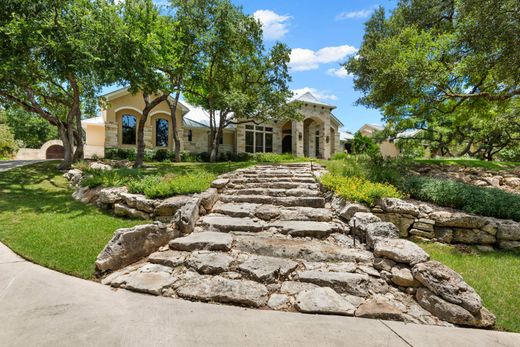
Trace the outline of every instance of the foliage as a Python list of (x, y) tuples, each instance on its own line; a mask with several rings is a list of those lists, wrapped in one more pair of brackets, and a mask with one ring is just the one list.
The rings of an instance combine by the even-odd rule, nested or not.
[(361, 177), (365, 178), (369, 175), (365, 164), (369, 157), (366, 155), (348, 155), (344, 160), (332, 160), (325, 162), (326, 167), (328, 171), (335, 175), (343, 176), (348, 177)]
[(347, 158), (347, 153), (343, 152), (337, 152), (332, 156), (331, 160), (346, 160)]
[(501, 151), (499, 155), (501, 160), (508, 161), (520, 162), (520, 143), (518, 144), (506, 147), (505, 149)]
[(376, 200), (385, 197), (391, 197), (400, 198), (404, 196), (393, 186), (389, 184), (375, 183), (360, 177), (345, 177), (334, 175), (329, 173), (323, 176), (320, 180), (323, 186), (333, 191), (340, 196), (350, 201), (355, 201), (367, 204), (372, 207)]
[(413, 162), (405, 157), (398, 158), (384, 157), (378, 153), (379, 154), (372, 155), (367, 158), (364, 163), (367, 173), (367, 178), (375, 182), (389, 183), (391, 184), (398, 185), (405, 176), (409, 174), (409, 169)]
[(497, 316), (496, 328), (514, 332), (520, 332), (520, 317), (518, 313), (520, 309), (520, 298), (517, 294), (520, 289), (518, 281), (520, 277), (520, 258), (517, 253), (500, 251), (486, 252), (481, 252), (469, 247), (462, 248), (436, 243), (421, 243), (420, 245), (430, 256), (434, 260), (439, 261), (461, 274), (466, 282), (478, 292), (482, 299), (484, 305)]
[(10, 158), (15, 154), (18, 149), (18, 145), (10, 128), (6, 125), (0, 123), (0, 158), (6, 158), (6, 159)]
[(374, 154), (379, 152), (379, 148), (372, 138), (362, 135), (359, 131), (354, 134), (354, 138), (352, 142), (352, 148), (353, 154)]
[(376, 10), (365, 26), (365, 34), (359, 52), (345, 64), (347, 70), (355, 75), (354, 82), (355, 88), (363, 93), (358, 103), (381, 110), (388, 126), (396, 133), (408, 129), (423, 129), (434, 155), (469, 155), (490, 160), (504, 148), (520, 141), (519, 102), (520, 86), (520, 47), (513, 39), (520, 30), (520, 19), (510, 13), (518, 13), (518, 1), (508, 0), (498, 2), (490, 0), (460, 1), (441, 0), (401, 0), (389, 17), (382, 7)]
[(201, 192), (209, 188), (212, 181), (216, 179), (216, 175), (204, 170), (195, 170), (185, 174), (179, 175), (171, 174), (163, 176), (155, 175), (146, 176), (141, 179), (135, 180), (131, 180), (128, 184), (129, 192), (143, 194), (150, 198), (160, 198), (169, 197), (175, 195), (189, 194)]
[(119, 160), (128, 160), (132, 161), (135, 160), (135, 149), (129, 148), (121, 148), (117, 147), (115, 148), (105, 148), (105, 157), (106, 159)]
[(20, 142), (21, 146), (29, 148), (39, 148), (47, 141), (58, 138), (57, 129), (50, 124), (49, 122), (33, 113), (28, 112), (18, 107), (9, 107), (3, 112), (5, 116), (5, 122), (10, 128), (13, 133), (16, 140)]
[(58, 271), (85, 278), (93, 278), (95, 259), (110, 239), (116, 229), (130, 227), (145, 222), (118, 218), (102, 212), (94, 206), (75, 201), (72, 197), (72, 192), (61, 172), (56, 169), (56, 161), (48, 161), (0, 173), (0, 240), (26, 259)]
[(10, 105), (14, 104), (41, 117), (57, 128), (65, 149), (65, 158), (59, 165), (63, 169), (69, 168), (72, 162), (83, 157), (83, 144), (81, 124), (81, 114), (86, 111), (92, 112), (98, 103), (94, 95), (104, 85), (112, 82), (111, 73), (114, 53), (117, 41), (118, 17), (113, 2), (108, 0), (69, 0), (55, 1), (35, 0), (30, 2), (23, 0), (5, 0), (0, 9), (0, 98), (0, 102)]
[(464, 157), (460, 158), (447, 158), (425, 159), (416, 159), (415, 162), (422, 164), (430, 164), (453, 165), (457, 165), (467, 167), (477, 167), (486, 169), (491, 170), (502, 170), (511, 168), (520, 167), (520, 162), (504, 162), (492, 161), (492, 162), (475, 159), (471, 158)]
[(400, 183), (399, 188), (414, 198), (424, 201), (432, 202), (439, 205), (453, 208), (476, 214), (504, 219), (512, 219), (516, 221), (520, 221), (520, 195), (508, 192), (495, 188), (489, 188), (479, 187), (452, 180), (440, 179), (430, 177), (416, 176), (408, 176)]

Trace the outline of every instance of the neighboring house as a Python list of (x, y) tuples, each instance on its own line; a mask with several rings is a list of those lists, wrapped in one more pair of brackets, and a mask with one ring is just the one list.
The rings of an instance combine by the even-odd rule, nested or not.
[[(399, 150), (394, 143), (393, 139), (388, 139), (378, 144), (379, 146), (380, 152), (383, 157), (395, 157), (399, 155)], [(373, 137), (375, 133), (379, 132), (384, 130), (384, 126), (376, 124), (364, 124), (358, 131), (364, 136)]]
[(347, 153), (351, 153), (352, 149), (352, 142), (354, 138), (354, 136), (351, 132), (347, 131), (343, 131), (341, 132), (340, 133), (340, 142), (342, 151), (346, 151)]
[[(232, 125), (225, 129), (219, 149), (220, 153), (226, 152), (239, 153), (245, 152), (252, 153), (262, 152), (291, 153), (297, 156), (317, 157), (327, 159), (336, 152), (341, 151), (339, 128), (344, 125), (331, 113), (335, 106), (322, 103), (309, 92), (291, 99), (290, 102), (301, 102), (300, 111), (303, 116), (303, 120), (275, 120), (269, 123), (255, 125), (251, 123)], [(97, 117), (84, 120), (82, 125), (86, 133), (86, 142), (85, 151), (86, 157), (98, 156), (103, 158), (105, 148), (136, 148), (137, 129), (144, 103), (141, 93), (132, 94), (125, 88), (107, 94), (102, 97), (106, 104)], [(181, 142), (181, 150), (193, 153), (209, 152), (210, 148), (209, 135), (210, 137), (209, 116), (204, 109), (192, 106), (184, 102), (179, 102), (176, 119)], [(162, 102), (152, 110), (144, 128), (145, 148), (161, 148), (173, 150), (173, 145), (169, 108), (166, 102)]]

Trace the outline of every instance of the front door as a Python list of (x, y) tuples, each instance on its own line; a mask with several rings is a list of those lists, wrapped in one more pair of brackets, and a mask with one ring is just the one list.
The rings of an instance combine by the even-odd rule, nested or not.
[(283, 138), (282, 143), (282, 153), (292, 153), (292, 137), (291, 135), (287, 135)]

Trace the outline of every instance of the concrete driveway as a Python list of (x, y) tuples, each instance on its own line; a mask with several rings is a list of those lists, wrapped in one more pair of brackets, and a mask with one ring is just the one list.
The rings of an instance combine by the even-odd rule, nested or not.
[(123, 290), (114, 290), (107, 286), (65, 275), (34, 264), (24, 260), (0, 243), (0, 346), (246, 346), (457, 346), (520, 346), (520, 334), (515, 334), (472, 329), (446, 328), (348, 317), (316, 315), (247, 309), (238, 307), (198, 303), (134, 293)]
[(27, 165), (40, 162), (43, 160), (9, 160), (7, 161), (0, 161), (0, 172), (7, 171), (7, 170)]

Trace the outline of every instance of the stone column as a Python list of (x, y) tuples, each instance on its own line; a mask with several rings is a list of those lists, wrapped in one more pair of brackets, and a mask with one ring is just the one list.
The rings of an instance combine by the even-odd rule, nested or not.
[(245, 125), (243, 124), (238, 124), (236, 127), (236, 153), (241, 153), (245, 152)]
[[(322, 148), (320, 148), (320, 152), (322, 156), (323, 159), (329, 159), (330, 157), (330, 148), (331, 144), (330, 131), (330, 117), (326, 117), (323, 123), (322, 133), (323, 135), (320, 134), (322, 139), (323, 144), (324, 144)], [(328, 142), (327, 140), (327, 136), (329, 140)]]
[[(298, 157), (302, 157), (304, 156), (303, 145), (303, 121), (293, 121), (292, 128), (292, 138), (293, 142), (292, 146), (293, 150), (293, 154)], [(301, 134), (301, 139), (300, 137)]]

